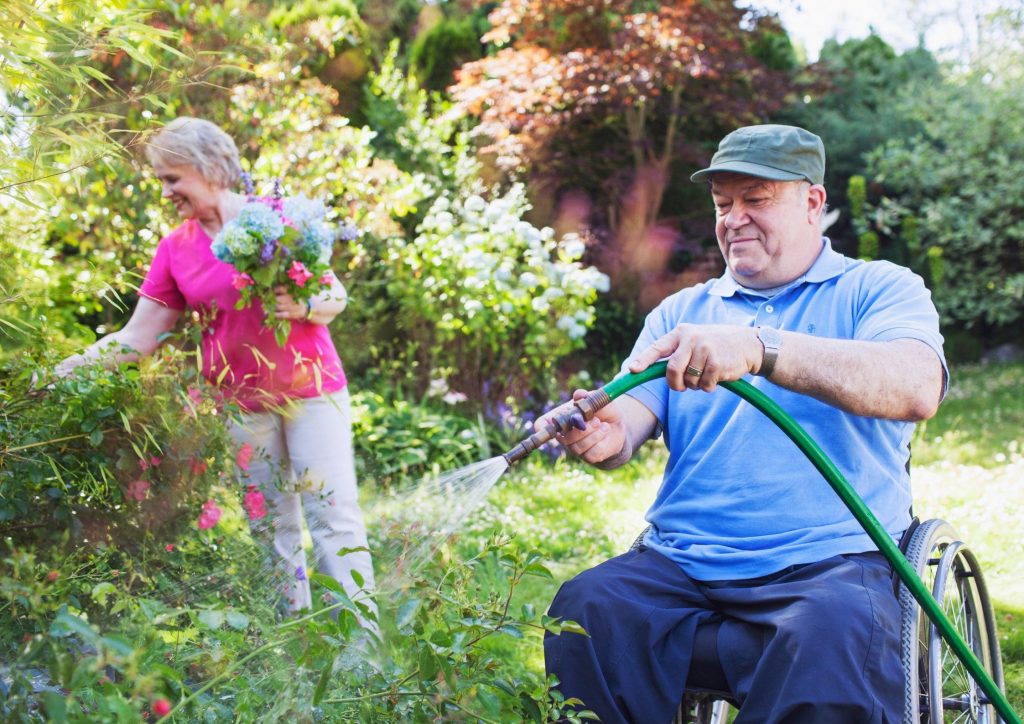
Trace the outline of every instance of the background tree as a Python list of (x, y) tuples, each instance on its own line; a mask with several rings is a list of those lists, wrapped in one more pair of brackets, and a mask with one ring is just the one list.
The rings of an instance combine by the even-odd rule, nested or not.
[(682, 183), (688, 170), (707, 160), (709, 143), (734, 126), (762, 120), (782, 103), (788, 87), (785, 74), (757, 59), (756, 51), (779, 61), (778, 47), (763, 41), (768, 35), (786, 41), (774, 17), (738, 8), (731, 0), (691, 1), (657, 4), (627, 0), (504, 0), (489, 16), (493, 28), (483, 37), (499, 49), (492, 55), (462, 67), (452, 93), (460, 110), (480, 120), (473, 133), (497, 179), (527, 178), (540, 215), (593, 230), (598, 264), (613, 275), (612, 292), (621, 299), (634, 299), (647, 309), (665, 293), (665, 282), (679, 286), (679, 272), (701, 257), (709, 226), (693, 219), (695, 209), (706, 210), (704, 195)]
[(939, 65), (928, 50), (920, 47), (898, 55), (879, 35), (871, 34), (861, 39), (851, 39), (840, 43), (832, 38), (824, 43), (817, 63), (807, 68), (802, 74), (803, 96), (797, 103), (781, 111), (777, 117), (780, 121), (804, 127), (820, 135), (824, 141), (827, 157), (825, 182), (831, 209), (840, 211), (838, 219), (827, 232), (839, 250), (854, 255), (859, 253), (847, 190), (851, 177), (863, 172), (866, 154), (884, 143), (912, 138), (923, 131), (922, 121), (906, 101), (942, 81)]

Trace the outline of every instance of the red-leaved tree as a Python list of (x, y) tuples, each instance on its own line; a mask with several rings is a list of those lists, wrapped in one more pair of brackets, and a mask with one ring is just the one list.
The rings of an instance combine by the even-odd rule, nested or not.
[[(788, 42), (775, 17), (737, 8), (732, 0), (677, 0), (665, 3), (636, 0), (505, 0), (489, 14), (492, 29), (483, 39), (501, 48), (494, 55), (462, 66), (451, 90), (460, 110), (480, 120), (475, 132), (482, 154), (500, 179), (527, 178), (536, 204), (556, 225), (568, 215), (594, 233), (597, 263), (613, 277), (613, 291), (650, 307), (669, 288), (691, 281), (679, 272), (716, 255), (703, 253), (710, 229), (705, 190), (690, 190), (681, 182), (707, 158), (717, 138), (738, 125), (761, 122), (784, 102), (790, 87), (787, 72), (771, 69), (756, 56), (766, 37)], [(669, 260), (683, 250), (685, 262), (669, 269)], [(713, 264), (696, 272), (704, 277), (716, 271)]]

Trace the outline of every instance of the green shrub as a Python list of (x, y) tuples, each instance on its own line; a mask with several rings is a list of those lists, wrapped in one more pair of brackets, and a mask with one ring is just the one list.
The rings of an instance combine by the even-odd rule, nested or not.
[(488, 201), (476, 194), (452, 201), (444, 197), (436, 200), (411, 241), (396, 240), (390, 248), (388, 293), (398, 306), (397, 323), (422, 372), (447, 375), (449, 387), (474, 399), (483, 399), (486, 386), (490, 399), (501, 399), (510, 392), (522, 397), (531, 390), (546, 390), (552, 381), (555, 361), (583, 345), (583, 339), (594, 318), (593, 304), (599, 292), (609, 289), (606, 275), (579, 262), (586, 247), (576, 235), (567, 235), (558, 241), (550, 228), (539, 229), (522, 219), (529, 207), (523, 188), (518, 185)]
[(405, 482), (414, 482), (428, 475), (456, 469), (462, 466), (492, 456), (487, 426), (482, 419), (472, 420), (456, 413), (450, 404), (447, 410), (401, 399), (387, 399), (383, 394), (373, 391), (358, 391), (353, 394), (353, 432), (356, 455), (360, 465), (360, 480), (372, 480), (381, 488)]
[(213, 484), (234, 462), (224, 425), (224, 411), (215, 400), (211, 389), (201, 382), (192, 356), (167, 346), (157, 358), (111, 371), (98, 366), (82, 367), (44, 390), (33, 390), (32, 374), (36, 369), (30, 358), (7, 361), (0, 393), (0, 450), (3, 456), (0, 478), (0, 534), (16, 531), (22, 539), (49, 538), (68, 530), (93, 544), (103, 540), (134, 547), (145, 536), (171, 537), (195, 522)]
[(930, 283), (937, 308), (946, 323), (989, 333), (1012, 330), (1024, 320), (1024, 255), (1024, 186), (1018, 169), (1024, 160), (1024, 99), (1015, 83), (991, 84), (982, 79), (968, 79), (957, 85), (951, 84), (905, 99), (925, 121), (925, 132), (911, 139), (895, 140), (875, 150), (867, 158), (868, 172), (884, 193), (876, 202), (869, 199), (867, 213), (876, 231), (907, 251), (907, 262)]
[(486, 27), (486, 20), (478, 15), (460, 18), (446, 18), (425, 33), (417, 37), (410, 50), (410, 64), (425, 87), (434, 90), (442, 90), (454, 82), (454, 71), (464, 63), (477, 59), (483, 55), (483, 46), (479, 40)]

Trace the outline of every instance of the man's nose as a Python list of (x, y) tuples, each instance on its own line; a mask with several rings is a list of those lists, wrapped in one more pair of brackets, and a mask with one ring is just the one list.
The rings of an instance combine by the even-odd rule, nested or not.
[(737, 205), (733, 205), (725, 217), (724, 222), (725, 226), (730, 229), (737, 229), (748, 223), (749, 218), (744, 208)]

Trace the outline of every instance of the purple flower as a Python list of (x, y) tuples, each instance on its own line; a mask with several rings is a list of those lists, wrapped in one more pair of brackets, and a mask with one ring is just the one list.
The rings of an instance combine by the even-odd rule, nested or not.
[(308, 580), (303, 566), (296, 566), (295, 573), (295, 577), (297, 581), (303, 581)]
[(261, 263), (266, 264), (271, 261), (277, 248), (277, 240), (271, 239), (264, 244), (261, 250), (260, 257)]
[(251, 175), (247, 172), (243, 171), (240, 176), (246, 195), (251, 196), (254, 194), (255, 189), (255, 185)]
[(358, 228), (351, 221), (347, 221), (339, 228), (338, 237), (342, 242), (346, 242), (354, 240), (359, 237), (360, 233)]

